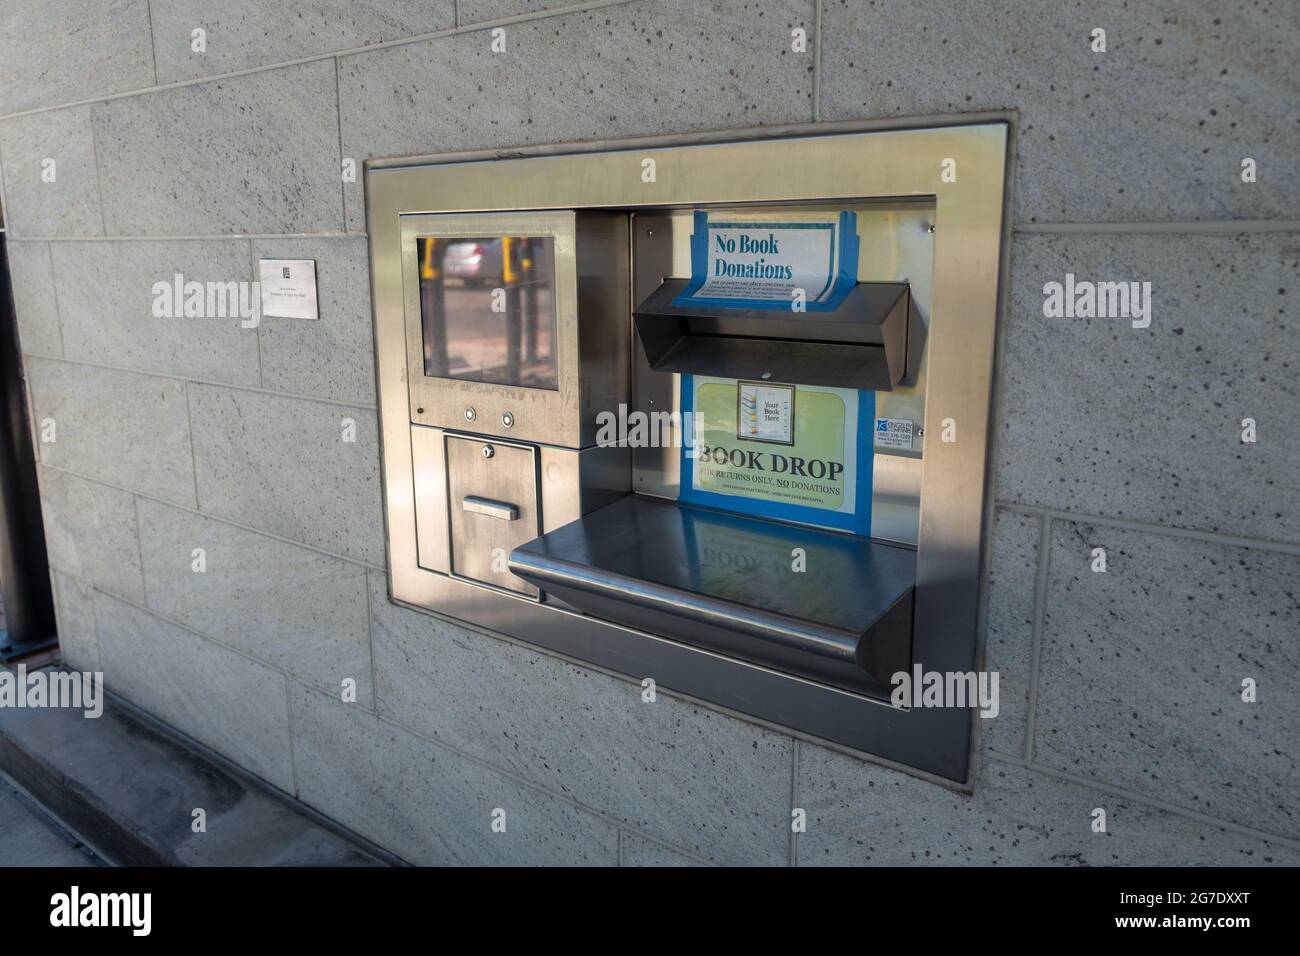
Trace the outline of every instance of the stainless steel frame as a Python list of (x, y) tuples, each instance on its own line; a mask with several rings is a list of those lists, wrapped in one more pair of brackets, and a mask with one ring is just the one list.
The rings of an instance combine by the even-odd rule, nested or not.
[[(710, 134), (619, 143), (600, 143), (368, 163), (366, 176), (391, 592), (395, 600), (456, 617), (632, 677), (654, 677), (661, 686), (730, 708), (767, 722), (954, 780), (966, 780), (969, 760), (970, 711), (943, 708), (898, 710), (879, 700), (812, 683), (685, 645), (477, 586), (422, 567), (416, 553), (415, 505), (402, 274), (401, 218), (404, 214), (609, 208), (662, 216), (694, 205), (887, 201), (933, 207), (933, 255), (924, 377), (924, 454), (921, 471), (913, 661), (927, 670), (966, 671), (975, 666), (991, 395), (1001, 262), (1008, 125), (996, 121), (919, 129), (856, 131), (845, 125)], [(938, 441), (945, 419), (953, 419), (956, 441)], [(948, 161), (955, 162), (956, 182), (940, 178)], [(642, 177), (653, 159), (654, 180)]]
[[(407, 316), (407, 368), (412, 422), (438, 427), (465, 427), (484, 434), (523, 438), (557, 444), (577, 445), (579, 371), (575, 255), (575, 213), (563, 212), (522, 214), (407, 216), (401, 218), (401, 241)], [(494, 238), (506, 234), (552, 238), (554, 251), (555, 347), (558, 352), (558, 389), (554, 390), (427, 377), (425, 373), (416, 248), (416, 237)], [(501, 423), (504, 414), (514, 416), (508, 433)], [(465, 417), (467, 408), (475, 409), (472, 427)]]
[[(627, 227), (622, 217), (599, 215), (578, 216), (571, 210), (555, 212), (498, 212), (470, 215), (402, 215), (399, 223), (407, 327), (406, 356), (412, 422), (435, 427), (463, 428), (477, 434), (573, 447), (591, 444), (594, 436), (593, 414), (627, 391), (626, 333), (617, 334), (616, 317), (605, 314), (599, 297), (589, 297), (579, 320), (578, 248), (582, 249), (584, 266), (616, 287), (627, 272)], [(449, 238), (498, 237), (504, 234), (552, 238), (554, 251), (555, 347), (558, 353), (558, 390), (428, 377), (424, 374), (423, 345), (415, 238), (427, 236)]]

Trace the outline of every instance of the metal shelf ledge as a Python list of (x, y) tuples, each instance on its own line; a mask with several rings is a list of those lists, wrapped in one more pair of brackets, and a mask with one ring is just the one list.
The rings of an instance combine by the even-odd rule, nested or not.
[[(875, 695), (887, 694), (892, 673), (910, 670), (911, 629), (916, 560), (912, 550), (824, 530), (737, 515), (639, 495), (631, 495), (514, 549), (509, 561), (511, 572), (574, 608), (593, 616), (837, 687)], [(796, 548), (804, 552), (796, 572)]]

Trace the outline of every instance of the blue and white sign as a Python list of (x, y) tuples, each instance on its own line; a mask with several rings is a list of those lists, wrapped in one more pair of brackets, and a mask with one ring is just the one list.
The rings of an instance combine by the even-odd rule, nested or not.
[(875, 447), (910, 451), (913, 447), (913, 420), (906, 419), (877, 418), (875, 422), (874, 441)]
[(828, 311), (834, 309), (856, 284), (859, 246), (855, 213), (847, 211), (825, 215), (797, 215), (786, 219), (760, 220), (738, 219), (725, 213), (712, 214), (696, 210), (692, 243), (692, 280), (673, 303), (678, 306), (734, 307), (795, 311)]

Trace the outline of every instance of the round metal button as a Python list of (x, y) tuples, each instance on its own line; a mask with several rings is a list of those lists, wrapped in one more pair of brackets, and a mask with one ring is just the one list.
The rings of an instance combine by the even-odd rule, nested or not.
[(509, 428), (513, 426), (515, 420), (513, 414), (507, 411), (502, 414), (501, 422), (504, 427)]
[(485, 444), (482, 448), (482, 454), (485, 459), (489, 459), (493, 457), (495, 453), (493, 446)]
[(472, 405), (465, 408), (464, 415), (465, 419), (470, 422), (475, 421), (477, 414), (475, 409)]

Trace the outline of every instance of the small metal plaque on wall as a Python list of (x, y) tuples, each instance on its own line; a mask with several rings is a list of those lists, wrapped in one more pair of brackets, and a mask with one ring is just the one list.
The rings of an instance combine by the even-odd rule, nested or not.
[(259, 276), (262, 317), (272, 317), (315, 320), (319, 318), (315, 260), (259, 259)]

